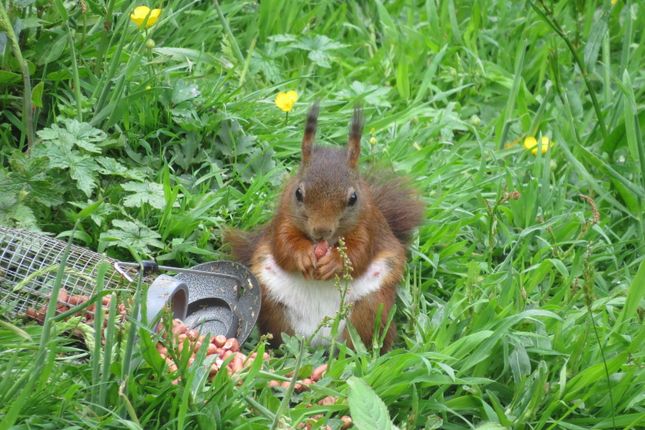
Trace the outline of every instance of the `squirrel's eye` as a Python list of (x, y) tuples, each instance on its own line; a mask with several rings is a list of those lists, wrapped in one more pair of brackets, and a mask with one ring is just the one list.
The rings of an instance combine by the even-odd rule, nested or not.
[(356, 192), (352, 192), (350, 196), (349, 195), (348, 204), (349, 206), (353, 206), (356, 202), (357, 200), (357, 196)]
[(295, 196), (297, 201), (299, 202), (303, 202), (304, 197), (302, 191), (300, 187), (298, 187), (295, 192)]

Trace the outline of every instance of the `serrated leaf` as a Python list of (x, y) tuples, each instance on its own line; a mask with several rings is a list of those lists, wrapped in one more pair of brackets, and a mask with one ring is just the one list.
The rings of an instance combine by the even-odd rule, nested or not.
[(197, 98), (201, 95), (199, 88), (196, 84), (192, 83), (187, 83), (182, 80), (178, 80), (175, 84), (173, 90), (171, 102), (175, 105), (179, 104), (185, 101), (191, 100)]
[(124, 198), (123, 205), (127, 207), (141, 207), (146, 204), (158, 209), (163, 209), (165, 205), (165, 200), (163, 186), (160, 184), (149, 182), (137, 182), (131, 181), (121, 185), (123, 189), (132, 193)]
[(356, 377), (350, 377), (347, 382), (350, 388), (349, 392), (348, 401), (353, 423), (356, 428), (360, 430), (371, 430), (376, 429), (389, 430), (395, 428), (390, 420), (389, 413), (385, 404), (382, 400), (364, 380)]
[(291, 46), (308, 51), (309, 51), (308, 57), (311, 61), (320, 66), (326, 68), (330, 67), (328, 51), (339, 49), (345, 47), (346, 45), (335, 41), (325, 36), (319, 35), (312, 38), (305, 37)]
[(80, 122), (75, 119), (64, 119), (64, 123), (68, 132), (73, 136), (73, 143), (78, 146), (90, 152), (99, 153), (102, 151), (94, 144), (103, 142), (108, 136), (101, 130), (94, 128), (89, 124), (84, 122)]
[(313, 50), (308, 53), (308, 58), (313, 62), (319, 66), (325, 68), (330, 68), (329, 58), (325, 52), (323, 51), (317, 50)]
[(96, 172), (97, 166), (95, 162), (90, 157), (84, 156), (77, 156), (74, 163), (69, 166), (70, 175), (77, 183), (78, 188), (83, 191), (89, 198), (97, 184)]
[(96, 157), (95, 160), (99, 164), (98, 172), (102, 175), (108, 175), (119, 176), (124, 178), (133, 179), (138, 179), (142, 178), (146, 176), (146, 174), (135, 168), (129, 168), (119, 162), (113, 158), (107, 157)]
[(339, 49), (345, 47), (346, 45), (335, 41), (326, 36), (322, 35), (318, 35), (313, 38), (305, 37), (299, 42), (293, 45), (295, 47), (306, 50), (313, 51), (325, 51)]
[(46, 143), (50, 143), (56, 145), (61, 145), (71, 150), (75, 146), (92, 153), (101, 153), (101, 149), (96, 144), (105, 141), (107, 136), (104, 132), (93, 127), (89, 123), (80, 122), (75, 119), (63, 119), (64, 128), (56, 124), (37, 132), (37, 135)]
[(350, 99), (361, 98), (365, 101), (366, 104), (378, 107), (391, 107), (391, 103), (389, 101), (389, 95), (391, 88), (368, 84), (357, 81), (353, 81), (349, 87), (350, 88), (339, 92), (339, 96)]
[(121, 220), (112, 220), (113, 228), (101, 234), (101, 239), (111, 243), (117, 246), (142, 252), (146, 254), (150, 254), (150, 247), (157, 248), (163, 248), (163, 243), (159, 240), (161, 237), (158, 233), (143, 225), (131, 221)]
[(59, 142), (59, 144), (45, 145), (39, 145), (36, 154), (46, 156), (49, 160), (49, 168), (53, 168), (68, 169), (72, 178), (77, 182), (77, 186), (81, 190), (89, 197), (96, 186), (97, 182), (97, 172), (98, 166), (92, 158), (86, 155), (82, 155), (77, 151), (72, 150), (72, 145), (68, 142)]

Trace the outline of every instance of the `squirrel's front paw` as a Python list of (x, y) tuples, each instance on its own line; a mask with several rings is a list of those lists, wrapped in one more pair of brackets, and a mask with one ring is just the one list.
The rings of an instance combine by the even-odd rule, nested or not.
[(337, 274), (342, 276), (343, 268), (343, 262), (340, 254), (336, 248), (332, 248), (316, 262), (315, 278), (321, 280), (328, 280), (333, 278)]
[(312, 250), (311, 252), (300, 252), (296, 253), (295, 257), (295, 261), (297, 269), (302, 273), (305, 279), (311, 279), (314, 277), (315, 265), (315, 256)]

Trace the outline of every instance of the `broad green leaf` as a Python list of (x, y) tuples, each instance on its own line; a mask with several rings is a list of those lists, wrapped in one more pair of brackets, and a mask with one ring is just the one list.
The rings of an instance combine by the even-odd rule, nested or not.
[(123, 189), (132, 193), (123, 199), (123, 205), (127, 207), (142, 207), (145, 203), (157, 209), (163, 209), (165, 205), (165, 200), (163, 187), (161, 184), (149, 182), (137, 182), (131, 181), (121, 185)]
[(42, 99), (44, 87), (44, 81), (41, 81), (33, 87), (32, 92), (32, 101), (33, 105), (39, 108), (43, 107)]
[(371, 430), (376, 429), (389, 430), (395, 428), (390, 420), (388, 411), (385, 404), (365, 381), (356, 377), (352, 377), (346, 382), (349, 386), (349, 392), (348, 401), (353, 423), (358, 430)]
[(584, 59), (585, 67), (592, 72), (594, 64), (597, 60), (601, 44), (603, 40), (607, 36), (607, 22), (609, 15), (608, 13), (603, 13), (593, 25), (591, 31), (584, 49)]
[(97, 185), (97, 176), (96, 174), (97, 166), (92, 158), (85, 156), (76, 156), (73, 163), (69, 167), (71, 177), (76, 181), (79, 188), (82, 191), (89, 197), (91, 196), (93, 191)]
[(409, 69), (409, 65), (406, 58), (402, 54), (402, 57), (399, 61), (397, 68), (397, 74), (396, 85), (400, 96), (405, 100), (409, 99), (410, 95)]
[(147, 254), (150, 254), (151, 248), (163, 248), (163, 244), (159, 239), (162, 237), (157, 233), (144, 225), (130, 221), (120, 220), (112, 220), (113, 228), (100, 235), (102, 240), (124, 248), (136, 251), (142, 251)]
[(13, 84), (17, 83), (21, 81), (21, 76), (20, 74), (4, 70), (0, 70), (0, 84)]
[(523, 345), (519, 344), (515, 346), (508, 359), (511, 369), (515, 383), (518, 384), (522, 381), (523, 378), (531, 373), (531, 365), (529, 357)]
[(91, 126), (90, 124), (80, 122), (75, 119), (64, 119), (62, 122), (65, 127), (61, 127), (57, 124), (54, 124), (50, 127), (37, 132), (38, 136), (44, 141), (59, 145), (63, 145), (71, 150), (74, 145), (92, 153), (101, 153), (101, 149), (96, 145), (106, 140), (107, 136), (104, 132)]
[(640, 264), (638, 270), (631, 283), (627, 293), (627, 296), (624, 308), (620, 318), (623, 322), (628, 320), (635, 315), (637, 310), (645, 296), (645, 259)]

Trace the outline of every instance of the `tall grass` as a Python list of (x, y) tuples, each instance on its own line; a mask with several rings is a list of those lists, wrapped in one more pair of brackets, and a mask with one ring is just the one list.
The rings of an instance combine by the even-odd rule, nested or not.
[[(145, 289), (117, 297), (131, 309), (127, 327), (115, 325), (117, 300), (113, 297), (106, 330), (49, 315), (44, 327), (21, 321), (2, 321), (0, 328), (0, 428), (290, 428), (305, 423), (341, 428), (340, 416), (354, 414), (357, 428), (387, 428), (391, 421), (400, 428), (636, 429), (645, 427), (642, 308), (645, 280), (645, 174), (643, 48), (645, 17), (638, 2), (499, 2), (495, 0), (362, 2), (317, 1), (207, 2), (173, 0), (148, 6), (164, 8), (160, 20), (148, 29), (138, 29), (128, 18), (135, 4), (120, 0), (70, 2), (5, 2), (24, 64), (13, 45), (0, 45), (0, 223), (43, 229), (122, 259), (154, 258), (183, 266), (227, 256), (219, 235), (225, 225), (249, 228), (270, 219), (285, 173), (295, 170), (306, 109), (314, 100), (321, 100), (320, 143), (344, 144), (353, 105), (363, 104), (367, 121), (363, 143), (363, 165), (406, 173), (427, 202), (426, 219), (411, 248), (408, 270), (400, 288), (395, 318), (400, 336), (392, 352), (379, 356), (377, 345), (336, 346), (333, 360), (322, 350), (306, 347), (295, 337), (235, 377), (220, 372), (211, 383), (201, 367), (203, 353), (192, 367), (177, 356), (182, 381), (174, 385), (154, 347), (157, 335), (135, 320)], [(294, 381), (325, 361), (331, 366), (323, 380), (304, 393), (293, 392)], [(287, 117), (273, 103), (276, 92), (297, 89), (300, 99)], [(555, 145), (534, 155), (522, 145), (527, 136), (548, 137)], [(31, 102), (36, 138), (26, 154), (30, 131), (23, 110)], [(254, 333), (244, 347), (264, 352), (265, 341)], [(293, 381), (288, 390), (268, 388), (268, 380)], [(338, 397), (336, 405), (318, 405), (326, 395)], [(85, 342), (68, 336), (80, 328)], [(30, 72), (27, 91), (21, 64)], [(97, 302), (105, 295), (99, 276)]]

